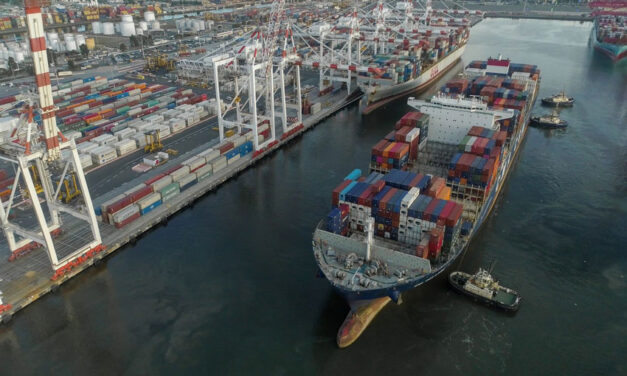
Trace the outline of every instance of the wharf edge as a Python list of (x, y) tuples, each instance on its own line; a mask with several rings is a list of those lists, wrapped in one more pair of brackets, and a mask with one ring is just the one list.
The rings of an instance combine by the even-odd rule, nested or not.
[(237, 161), (233, 166), (217, 173), (210, 178), (197, 184), (175, 198), (167, 204), (161, 206), (152, 211), (150, 215), (140, 218), (127, 226), (107, 234), (103, 234), (103, 244), (106, 248), (93, 257), (54, 281), (49, 278), (41, 282), (30, 290), (28, 294), (14, 301), (7, 299), (6, 304), (10, 304), (10, 308), (2, 312), (1, 323), (8, 324), (16, 313), (47, 294), (58, 290), (60, 286), (93, 265), (99, 265), (103, 259), (128, 244), (134, 245), (137, 240), (145, 233), (153, 228), (166, 223), (169, 217), (186, 208), (193, 206), (193, 202), (217, 188), (230, 179), (236, 177), (242, 172), (276, 151), (307, 131), (311, 129), (330, 116), (360, 100), (362, 95), (358, 89), (346, 96), (343, 101), (338, 103), (315, 115), (303, 120), (303, 127), (297, 132), (292, 133), (282, 139), (271, 149), (265, 150), (254, 158), (249, 154)]

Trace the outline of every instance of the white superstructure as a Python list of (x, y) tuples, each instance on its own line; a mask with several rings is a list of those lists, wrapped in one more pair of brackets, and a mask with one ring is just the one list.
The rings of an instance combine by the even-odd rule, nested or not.
[(452, 97), (442, 94), (432, 97), (430, 101), (418, 100), (412, 97), (408, 99), (408, 105), (430, 116), (430, 121), (428, 135), (428, 140), (448, 144), (459, 144), (473, 126), (478, 126), (494, 130), (498, 130), (495, 121), (502, 119), (507, 119), (514, 116), (514, 111), (510, 109), (502, 110), (492, 110), (488, 108), (487, 104), (477, 97)]

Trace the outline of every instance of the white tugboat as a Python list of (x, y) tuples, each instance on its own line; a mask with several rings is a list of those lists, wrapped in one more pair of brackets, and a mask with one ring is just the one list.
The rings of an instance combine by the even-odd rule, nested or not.
[(548, 97), (542, 98), (541, 101), (543, 105), (553, 107), (572, 107), (574, 103), (574, 98), (567, 96), (563, 90), (561, 93)]
[(491, 275), (487, 270), (481, 268), (473, 275), (459, 271), (452, 272), (449, 276), (449, 282), (456, 290), (475, 299), (496, 307), (509, 311), (517, 311), (519, 307), (521, 299), (520, 295), (514, 290), (501, 286)]

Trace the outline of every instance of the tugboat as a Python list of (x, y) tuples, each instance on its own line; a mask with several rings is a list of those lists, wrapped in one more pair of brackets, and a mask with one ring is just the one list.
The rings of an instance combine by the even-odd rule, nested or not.
[(494, 280), (490, 273), (487, 270), (480, 268), (477, 273), (473, 275), (459, 271), (452, 272), (449, 276), (449, 282), (453, 288), (464, 294), (489, 305), (497, 307), (507, 311), (514, 312), (518, 310), (520, 304), (521, 298), (517, 292), (513, 290), (499, 285), (498, 281)]
[(541, 103), (546, 106), (555, 107), (572, 107), (574, 103), (574, 98), (565, 95), (564, 90), (560, 93), (549, 97), (542, 98)]
[(565, 129), (568, 125), (568, 121), (560, 119), (556, 112), (551, 113), (553, 114), (548, 115), (536, 116), (532, 116), (530, 120), (530, 125), (535, 127), (549, 129)]

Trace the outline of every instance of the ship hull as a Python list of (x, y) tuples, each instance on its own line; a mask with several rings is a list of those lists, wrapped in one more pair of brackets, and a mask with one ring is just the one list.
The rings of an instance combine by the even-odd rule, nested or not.
[(627, 58), (627, 45), (621, 45), (606, 43), (599, 41), (597, 37), (597, 29), (595, 25), (592, 32), (593, 33), (592, 37), (593, 45), (594, 49), (602, 53), (608, 57), (615, 63), (617, 63), (626, 58)]
[(461, 57), (467, 45), (463, 44), (460, 47), (443, 58), (424, 72), (419, 76), (409, 81), (399, 84), (394, 85), (378, 86), (373, 93), (367, 84), (361, 83), (357, 84), (365, 94), (362, 100), (362, 114), (366, 115), (378, 108), (398, 98), (411, 93), (419, 92), (426, 89), (441, 77), (454, 66)]
[(473, 227), (467, 238), (467, 240), (456, 248), (451, 248), (451, 257), (443, 264), (439, 266), (430, 273), (421, 276), (403, 283), (399, 283), (392, 286), (377, 289), (359, 290), (350, 289), (345, 286), (334, 283), (331, 279), (327, 278), (333, 287), (347, 302), (353, 310), (366, 304), (371, 300), (389, 296), (393, 301), (398, 301), (401, 293), (417, 287), (429, 281), (448, 269), (466, 249), (474, 236), (479, 230), (484, 222), (491, 212), (498, 197), (516, 160), (521, 145), (527, 131), (530, 120), (531, 110), (536, 100), (539, 87), (539, 82), (536, 87), (529, 105), (526, 110), (524, 119), (519, 130), (512, 141), (510, 151), (503, 161), (503, 167), (500, 171), (495, 183), (489, 193)]

